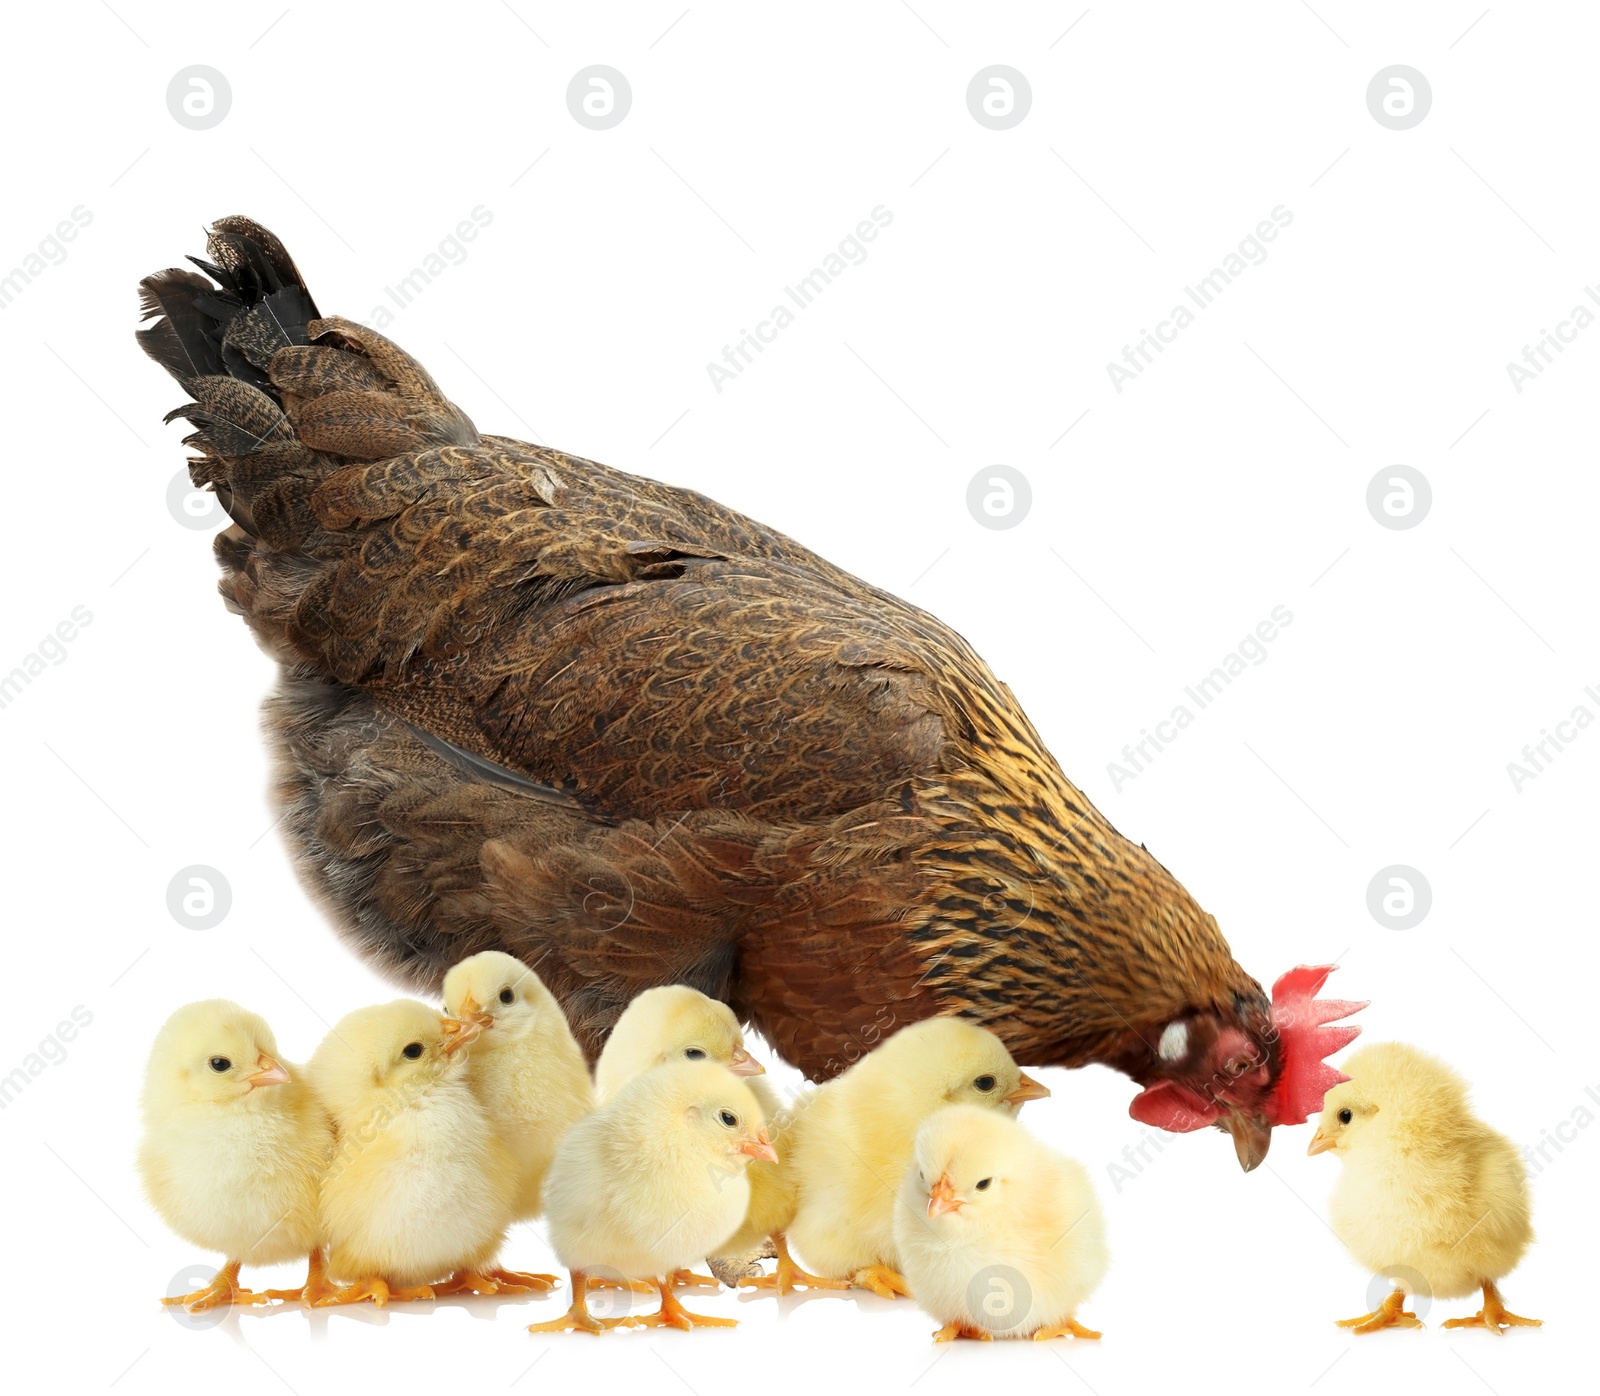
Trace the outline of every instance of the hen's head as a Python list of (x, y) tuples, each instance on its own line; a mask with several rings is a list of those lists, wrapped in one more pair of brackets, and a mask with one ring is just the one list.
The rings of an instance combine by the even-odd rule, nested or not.
[(1231, 1003), (1194, 1010), (1163, 1025), (1156, 1034), (1139, 1034), (1122, 1065), (1144, 1088), (1130, 1106), (1130, 1115), (1143, 1123), (1179, 1133), (1215, 1125), (1231, 1134), (1241, 1166), (1249, 1172), (1266, 1157), (1274, 1125), (1301, 1123), (1320, 1110), (1327, 1089), (1347, 1079), (1323, 1060), (1358, 1035), (1360, 1027), (1328, 1025), (1366, 1005), (1362, 1003), (1314, 998), (1335, 966), (1300, 966), (1277, 980), (1270, 1003), (1259, 990), (1234, 993)]

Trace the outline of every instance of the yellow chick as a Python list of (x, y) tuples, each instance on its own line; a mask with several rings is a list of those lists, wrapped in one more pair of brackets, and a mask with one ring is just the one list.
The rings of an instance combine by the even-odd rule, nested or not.
[(929, 1116), (917, 1133), (912, 1163), (906, 1168), (894, 1222), (895, 1245), (909, 1286), (920, 1306), (943, 1325), (934, 1339), (1013, 1337), (1053, 1338), (1065, 1335), (1093, 1339), (1101, 1335), (1076, 1323), (1075, 1313), (1102, 1280), (1109, 1263), (1103, 1215), (1084, 1166), (1047, 1147), (1007, 1113), (966, 1104), (947, 1107)]
[[(324, 1304), (416, 1299), (463, 1291), (488, 1293), (520, 1287), (495, 1281), (486, 1274), (505, 1237), (517, 1188), (516, 1165), (467, 1080), (467, 1053), (460, 1051), (477, 1031), (410, 999), (348, 1013), (319, 1045), (307, 1069), (312, 1084), (336, 1125), (338, 1145), (321, 1187), (320, 1206), (330, 1274), (351, 1282), (318, 1302)], [(448, 1274), (452, 1279), (436, 1286), (428, 1283)]]
[[(745, 1084), (720, 1065), (708, 1062), (677, 1062), (640, 1074), (616, 1092), (607, 1105), (573, 1125), (560, 1143), (545, 1184), (546, 1217), (556, 1255), (571, 1273), (572, 1305), (564, 1318), (530, 1326), (530, 1332), (553, 1332), (569, 1328), (595, 1333), (627, 1323), (688, 1329), (698, 1326), (736, 1326), (734, 1320), (691, 1314), (678, 1303), (667, 1277), (696, 1259), (719, 1250), (745, 1218), (751, 1194), (745, 1168), (752, 1158), (776, 1162), (757, 1100)], [(591, 1272), (626, 1281), (649, 1279), (660, 1293), (659, 1313), (601, 1320), (589, 1312), (585, 1299)]]
[[(737, 1017), (727, 1005), (683, 984), (648, 989), (635, 997), (616, 1023), (596, 1064), (596, 1092), (602, 1104), (638, 1074), (671, 1061), (714, 1061), (741, 1078), (759, 1078), (766, 1068), (746, 1050)], [(754, 1159), (747, 1170), (752, 1202), (743, 1224), (727, 1242), (724, 1254), (709, 1258), (713, 1269), (732, 1284), (750, 1269), (746, 1259), (786, 1224), (795, 1207), (792, 1180), (776, 1163)], [(782, 1102), (765, 1080), (747, 1079), (771, 1136), (780, 1137), (783, 1126)], [(672, 1276), (673, 1283), (685, 1286), (716, 1281), (684, 1271)]]
[[(543, 1183), (560, 1138), (574, 1122), (595, 1108), (594, 1086), (586, 1062), (558, 1002), (531, 968), (509, 954), (490, 950), (462, 960), (447, 973), (442, 987), (446, 1012), (455, 1019), (477, 1025), (483, 1033), (473, 1042), (468, 1060), (468, 1079), (516, 1162), (517, 1190), (512, 1204), (515, 1221), (539, 1216)], [(556, 1277), (495, 1269), (489, 1277), (502, 1284), (552, 1288)]]
[(1449, 1065), (1405, 1043), (1379, 1043), (1362, 1048), (1339, 1068), (1351, 1078), (1329, 1091), (1308, 1153), (1334, 1152), (1344, 1167), (1330, 1200), (1331, 1227), (1362, 1266), (1390, 1277), (1398, 1286), (1375, 1312), (1338, 1322), (1362, 1334), (1393, 1326), (1424, 1326), (1404, 1305), (1408, 1292), (1446, 1299), (1462, 1297), (1481, 1287), (1483, 1308), (1473, 1317), (1447, 1320), (1445, 1327), (1485, 1326), (1498, 1333), (1511, 1326), (1537, 1326), (1542, 1322), (1505, 1311), (1495, 1284), (1515, 1267), (1533, 1238), (1524, 1166), (1510, 1140), (1473, 1117), (1466, 1083)]
[[(194, 1002), (177, 1010), (159, 1031), (151, 1050), (142, 1097), (144, 1131), (137, 1161), (147, 1197), (171, 1229), (189, 1243), (223, 1254), (225, 1263), (208, 1288), (163, 1301), (199, 1311), (230, 1303), (261, 1303), (280, 1298), (314, 1298), (324, 1292), (316, 1206), (319, 1183), (331, 1149), (330, 1125), (301, 1069), (283, 1064), (270, 1028), (261, 1017), (228, 1000)], [(242, 1265), (269, 1265), (309, 1255), (308, 1277), (303, 1290), (251, 1292), (238, 1284)]]
[[(793, 1120), (784, 1136), (784, 1159), (797, 1188), (797, 1211), (786, 1233), (807, 1263), (829, 1276), (888, 1297), (910, 1293), (898, 1266), (893, 1224), (898, 1192), (922, 1122), (937, 1109), (960, 1102), (1013, 1113), (1026, 1101), (1048, 1096), (1049, 1090), (1023, 1073), (995, 1034), (958, 1018), (936, 1017), (903, 1028), (793, 1111)], [(781, 1272), (775, 1287), (784, 1289)]]

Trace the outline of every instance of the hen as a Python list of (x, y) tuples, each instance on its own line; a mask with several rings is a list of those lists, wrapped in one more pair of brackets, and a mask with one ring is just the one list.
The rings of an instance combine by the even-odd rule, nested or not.
[(1061, 771), (1011, 694), (962, 638), (928, 614), (844, 572), (778, 532), (703, 497), (560, 452), (480, 433), (417, 362), (375, 331), (321, 314), (279, 239), (237, 216), (216, 222), (201, 271), (167, 270), (144, 280), (142, 345), (188, 392), (192, 479), (215, 490), (233, 522), (216, 540), (224, 596), (283, 669), (266, 711), (284, 830), (306, 883), (365, 954), (400, 980), (432, 994), (449, 966), (472, 952), (502, 948), (532, 965), (562, 1003), (591, 1062), (632, 995), (678, 981), (723, 1000), (811, 1078), (835, 1076), (895, 1028), (934, 1014), (959, 1014), (993, 1029), (1025, 1065), (1110, 1064), (1144, 1086), (1133, 1113), (1165, 1128), (1227, 1127), (1246, 1168), (1264, 1157), (1271, 1127), (1319, 1108), (1325, 1068), (1231, 954), (1215, 922), (1153, 856), (1118, 833)]

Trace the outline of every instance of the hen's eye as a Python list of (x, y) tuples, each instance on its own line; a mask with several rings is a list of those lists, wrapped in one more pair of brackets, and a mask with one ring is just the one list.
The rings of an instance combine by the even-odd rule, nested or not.
[(988, 1092), (993, 1090), (997, 1084), (996, 1079), (993, 1075), (986, 1074), (976, 1078), (973, 1084), (980, 1092)]
[(508, 1005), (514, 1002), (514, 994), (511, 988), (507, 987), (501, 990), (498, 997), (500, 1002)]
[(227, 1057), (216, 1056), (209, 1059), (209, 1066), (214, 1072), (221, 1073), (227, 1072), (231, 1067), (232, 1063)]
[(736, 1128), (739, 1122), (738, 1118), (733, 1112), (723, 1109), (719, 1114), (720, 1121), (728, 1128)]
[(1348, 1108), (1344, 1108), (1339, 1111), (1337, 1117), (1340, 1123), (1348, 1125), (1353, 1119), (1352, 1111)]
[(988, 1190), (992, 1182), (992, 1178), (985, 1178), (978, 1181), (975, 1186), (977, 1191), (983, 1191)]
[(692, 1060), (701, 1060), (706, 1058), (706, 1051), (697, 1047), (691, 1047), (686, 1049), (684, 1054), (687, 1059)]
[(416, 1060), (422, 1056), (424, 1049), (422, 1042), (413, 1042), (406, 1045), (402, 1050), (402, 1055), (409, 1059)]

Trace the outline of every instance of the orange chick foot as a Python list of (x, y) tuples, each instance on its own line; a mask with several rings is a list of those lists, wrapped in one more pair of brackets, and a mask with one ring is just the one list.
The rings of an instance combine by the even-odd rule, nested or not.
[(1485, 1327), (1501, 1335), (1510, 1326), (1542, 1326), (1542, 1320), (1528, 1318), (1516, 1315), (1505, 1309), (1495, 1285), (1491, 1282), (1484, 1282), (1482, 1287), (1483, 1293), (1483, 1306), (1475, 1316), (1445, 1320), (1443, 1328)]
[(308, 1305), (314, 1306), (323, 1298), (335, 1292), (335, 1288), (327, 1280), (323, 1258), (320, 1250), (314, 1250), (309, 1254), (307, 1277), (299, 1289), (281, 1290), (270, 1289), (263, 1292), (268, 1299), (299, 1300)]
[(902, 1275), (882, 1265), (872, 1265), (856, 1271), (851, 1278), (851, 1283), (854, 1287), (869, 1290), (886, 1299), (901, 1297), (910, 1297), (911, 1293), (907, 1282)]
[(1350, 1328), (1357, 1334), (1368, 1333), (1391, 1327), (1421, 1328), (1425, 1326), (1417, 1316), (1404, 1308), (1406, 1294), (1401, 1290), (1394, 1290), (1383, 1302), (1377, 1310), (1361, 1316), (1336, 1321), (1338, 1326)]
[(1070, 1336), (1078, 1339), (1097, 1340), (1103, 1336), (1099, 1331), (1091, 1330), (1081, 1325), (1074, 1319), (1069, 1317), (1063, 1322), (1056, 1325), (1044, 1326), (1035, 1331), (1032, 1336), (1034, 1340), (1043, 1341), (1065, 1336)]
[[(586, 1296), (591, 1283), (583, 1271), (570, 1271), (572, 1298), (568, 1311), (560, 1318), (530, 1325), (527, 1331), (531, 1333), (554, 1333), (572, 1330), (598, 1335), (620, 1324), (623, 1320), (598, 1318), (587, 1310)], [(598, 1286), (601, 1281), (593, 1281)]]
[(209, 1285), (187, 1295), (163, 1297), (162, 1304), (168, 1306), (181, 1306), (193, 1313), (203, 1312), (220, 1306), (266, 1304), (269, 1300), (269, 1293), (257, 1293), (241, 1287), (237, 1281), (243, 1262), (228, 1262), (217, 1273)]
[(548, 1292), (558, 1284), (557, 1276), (493, 1269), (479, 1271), (471, 1269), (458, 1269), (445, 1282), (432, 1286), (434, 1296), (462, 1294), (490, 1295), (498, 1293), (514, 1294), (519, 1293)]
[(785, 1238), (780, 1235), (773, 1238), (777, 1264), (773, 1275), (759, 1275), (742, 1278), (739, 1282), (740, 1288), (774, 1289), (778, 1295), (787, 1295), (797, 1288), (847, 1290), (851, 1287), (850, 1280), (823, 1277), (812, 1274), (795, 1263), (787, 1247)]
[(332, 1290), (313, 1302), (315, 1307), (338, 1306), (362, 1302), (371, 1299), (376, 1306), (382, 1308), (390, 1302), (408, 1302), (433, 1299), (435, 1290), (428, 1286), (392, 1288), (382, 1276), (372, 1275)]
[(688, 1269), (680, 1269), (672, 1272), (668, 1278), (668, 1284), (674, 1288), (707, 1288), (715, 1291), (721, 1288), (720, 1282), (710, 1275), (699, 1275)]
[(703, 1327), (738, 1327), (738, 1321), (734, 1319), (696, 1314), (684, 1309), (675, 1296), (671, 1281), (658, 1285), (661, 1300), (659, 1312), (629, 1317), (618, 1322), (645, 1327), (670, 1327), (685, 1331)]
[(962, 1339), (985, 1341), (993, 1341), (993, 1335), (982, 1329), (956, 1321), (952, 1321), (933, 1334), (934, 1342), (939, 1343)]

